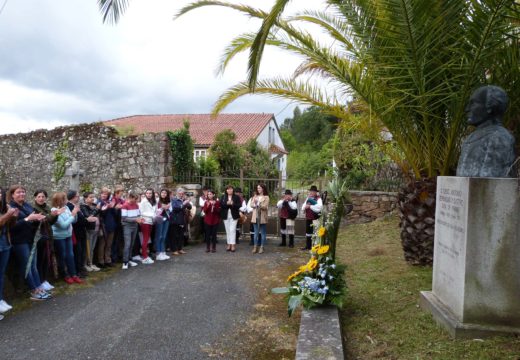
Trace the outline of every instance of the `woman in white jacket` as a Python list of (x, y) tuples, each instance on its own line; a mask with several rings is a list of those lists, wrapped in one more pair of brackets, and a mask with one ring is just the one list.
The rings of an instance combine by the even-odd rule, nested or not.
[(152, 230), (153, 222), (154, 218), (156, 214), (157, 206), (156, 201), (155, 194), (153, 189), (147, 189), (144, 197), (139, 204), (139, 209), (144, 223), (140, 224), (142, 235), (142, 244), (141, 248), (142, 264), (153, 264), (154, 262), (148, 255), (148, 244)]

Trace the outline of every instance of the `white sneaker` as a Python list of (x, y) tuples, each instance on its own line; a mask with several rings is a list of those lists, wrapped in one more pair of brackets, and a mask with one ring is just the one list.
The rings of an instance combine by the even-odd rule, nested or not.
[(5, 307), (9, 310), (11, 310), (13, 307), (6, 302), (5, 300), (1, 300), (0, 302), (0, 306), (1, 305)]
[(95, 265), (91, 265), (90, 268), (91, 266), (92, 271), (97, 272), (101, 270), (100, 268)]
[(0, 313), (3, 313), (1, 314), (5, 313), (10, 310), (9, 308), (2, 303), (0, 303)]
[(143, 259), (142, 263), (145, 264), (152, 264), (154, 263), (154, 259), (153, 261), (150, 257), (145, 257), (147, 258)]
[(128, 268), (128, 263), (124, 263), (123, 262), (122, 267), (123, 270), (127, 270)]
[(157, 261), (163, 261), (169, 259), (169, 257), (164, 253), (159, 253), (157, 257), (156, 258)]
[(45, 291), (49, 291), (55, 288), (55, 287), (51, 285), (48, 281), (44, 281), (41, 285), (42, 287)]
[(144, 259), (139, 255), (137, 255), (131, 258), (133, 259), (131, 260), (136, 261), (141, 261)]
[(133, 261), (129, 261), (128, 264), (132, 267), (134, 267), (138, 265), (137, 263)]
[(95, 270), (90, 266), (89, 265), (85, 265), (85, 270), (86, 268), (87, 272), (91, 272)]

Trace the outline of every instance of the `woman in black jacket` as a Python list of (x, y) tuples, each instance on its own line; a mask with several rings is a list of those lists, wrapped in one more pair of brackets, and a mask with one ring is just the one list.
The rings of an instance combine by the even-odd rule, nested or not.
[[(10, 207), (18, 209), (18, 215), (15, 222), (10, 228), (10, 237), (16, 259), (20, 267), (20, 271), (25, 278), (28, 286), (31, 292), (31, 300), (48, 300), (52, 296), (42, 288), (38, 272), (36, 268), (36, 256), (33, 257), (30, 265), (28, 267), (30, 255), (36, 232), (40, 223), (46, 219), (45, 215), (35, 213), (33, 208), (30, 204), (26, 202), (26, 189), (21, 185), (13, 185), (9, 190)], [(29, 269), (26, 276), (26, 268), (30, 268)]]
[(225, 194), (222, 196), (220, 201), (221, 205), (221, 217), (223, 220), (225, 226), (227, 241), (227, 251), (235, 252), (236, 248), (236, 229), (238, 220), (240, 216), (239, 211), (242, 205), (241, 198), (235, 194), (233, 185), (228, 185), (226, 188)]

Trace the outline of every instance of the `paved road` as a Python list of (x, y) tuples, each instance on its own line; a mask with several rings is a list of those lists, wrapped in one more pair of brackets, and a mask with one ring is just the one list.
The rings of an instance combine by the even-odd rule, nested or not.
[(287, 258), (287, 253), (277, 252), (275, 246), (268, 247), (267, 252), (262, 255), (251, 255), (249, 246), (242, 244), (235, 254), (225, 252), (221, 241), (216, 254), (206, 254), (203, 246), (194, 246), (187, 255), (151, 265), (143, 265), (120, 272), (93, 287), (78, 292), (72, 295), (62, 295), (50, 301), (36, 304), (27, 310), (5, 318), (0, 324), (0, 359), (53, 359), (208, 359), (207, 354), (201, 349), (233, 331), (234, 327), (245, 321), (254, 303), (255, 294), (251, 280), (251, 272), (255, 265), (266, 266), (266, 259), (271, 267)]

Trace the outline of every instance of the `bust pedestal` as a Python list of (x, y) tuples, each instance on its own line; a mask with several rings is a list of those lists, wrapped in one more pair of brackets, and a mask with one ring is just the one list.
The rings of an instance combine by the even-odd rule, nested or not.
[(435, 320), (446, 328), (454, 338), (472, 338), (489, 336), (501, 333), (520, 333), (520, 199), (517, 179), (495, 178), (438, 177), (437, 192), (433, 275), (432, 291), (421, 291), (421, 306), (431, 312)]

